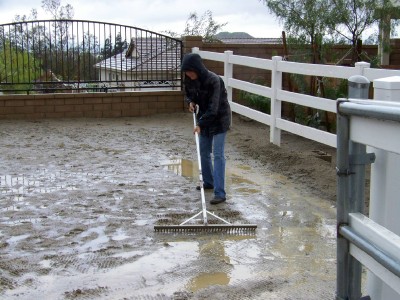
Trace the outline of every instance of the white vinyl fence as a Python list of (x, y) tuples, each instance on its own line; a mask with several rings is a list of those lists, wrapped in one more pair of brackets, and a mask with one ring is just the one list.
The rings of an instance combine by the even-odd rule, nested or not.
[[(363, 75), (371, 81), (380, 78), (392, 76), (400, 76), (400, 71), (396, 70), (376, 69), (370, 68), (370, 64), (365, 62), (356, 63), (356, 67), (349, 67), (326, 65), (300, 63), (283, 61), (281, 56), (275, 56), (271, 59), (265, 59), (234, 55), (232, 51), (227, 51), (220, 53), (202, 51), (198, 48), (193, 48), (191, 52), (198, 53), (203, 59), (224, 62), (224, 72), (223, 77), (228, 93), (228, 99), (231, 105), (232, 111), (270, 126), (270, 142), (280, 146), (281, 136), (280, 130), (283, 130), (336, 148), (336, 135), (325, 131), (295, 123), (281, 118), (281, 108), (283, 102), (288, 102), (303, 106), (325, 111), (336, 113), (336, 102), (335, 100), (286, 91), (282, 89), (282, 73), (287, 73), (331, 78), (346, 79), (355, 75)], [(232, 89), (237, 89), (255, 94), (261, 95), (271, 99), (271, 114), (266, 114), (247, 107), (234, 102), (232, 95)], [(271, 87), (263, 86), (233, 78), (233, 68), (236, 66), (243, 66), (271, 71)]]
[[(224, 62), (224, 73), (223, 78), (227, 89), (232, 111), (270, 126), (270, 142), (280, 146), (282, 130), (337, 148), (337, 225), (338, 229), (337, 250), (337, 281), (336, 300), (360, 300), (361, 296), (362, 265), (367, 268), (367, 295), (362, 299), (383, 300), (400, 300), (400, 141), (400, 102), (400, 86), (400, 71), (396, 70), (372, 69), (368, 63), (363, 62), (357, 63), (355, 67), (347, 67), (289, 62), (283, 61), (282, 57), (276, 56), (271, 59), (263, 59), (234, 55), (232, 51), (217, 53), (201, 51), (197, 48), (192, 49), (204, 59)], [(374, 84), (374, 101), (345, 99), (339, 101), (286, 91), (282, 89), (282, 73), (343, 79), (347, 79), (356, 75)], [(298, 124), (281, 118), (281, 108), (283, 101), (319, 110), (338, 113), (337, 135), (321, 130)], [(232, 88), (271, 98), (271, 114), (265, 114), (234, 102)], [(233, 78), (233, 68), (238, 65), (271, 71), (271, 88)], [(371, 164), (370, 191), (365, 191), (365, 165)], [(370, 202), (369, 217), (365, 216), (363, 207), (366, 192), (370, 193)]]

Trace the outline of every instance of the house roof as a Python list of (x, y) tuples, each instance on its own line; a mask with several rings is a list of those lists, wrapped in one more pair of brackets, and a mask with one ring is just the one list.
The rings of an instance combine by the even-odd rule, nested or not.
[(133, 38), (128, 48), (121, 53), (114, 55), (94, 65), (96, 68), (109, 69), (128, 72), (134, 71), (137, 72), (150, 72), (155, 71), (159, 72), (164, 71), (173, 71), (179, 69), (181, 58), (181, 54), (180, 43), (173, 40), (169, 40), (165, 38)]
[(282, 39), (280, 38), (220, 38), (219, 41), (226, 44), (282, 44)]

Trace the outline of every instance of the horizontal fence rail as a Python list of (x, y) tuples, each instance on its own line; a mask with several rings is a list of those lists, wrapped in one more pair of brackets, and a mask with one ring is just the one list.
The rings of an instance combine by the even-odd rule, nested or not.
[[(377, 79), (392, 76), (400, 76), (400, 71), (396, 70), (380, 69), (371, 69), (369, 63), (363, 62), (356, 63), (355, 67), (351, 67), (303, 63), (283, 61), (282, 57), (276, 56), (271, 59), (266, 59), (235, 55), (230, 51), (226, 51), (222, 53), (203, 51), (198, 48), (193, 48), (192, 51), (199, 54), (203, 59), (208, 60), (216, 61), (224, 63), (224, 74), (220, 76), (224, 79), (232, 111), (270, 126), (270, 141), (275, 144), (280, 145), (280, 131), (283, 130), (336, 148), (336, 134), (301, 124), (282, 118), (281, 113), (282, 103), (290, 103), (319, 111), (323, 113), (327, 112), (336, 114), (337, 110), (336, 105), (336, 99), (330, 99), (319, 96), (307, 95), (303, 93), (284, 90), (282, 78), (283, 74), (311, 76), (333, 80), (337, 79), (342, 80), (346, 80), (355, 75), (363, 75), (371, 81)], [(232, 95), (232, 89), (243, 91), (269, 98), (271, 102), (271, 114), (261, 112), (235, 102)], [(238, 66), (241, 66), (270, 71), (271, 73), (271, 86), (266, 86), (241, 80), (234, 78), (233, 69)]]
[(74, 20), (41, 20), (4, 24), (0, 25), (0, 92), (6, 93), (25, 92), (30, 93), (67, 92), (130, 91), (148, 89), (164, 89), (173, 90), (180, 89), (181, 85), (180, 64), (182, 56), (182, 41), (160, 34), (134, 27), (115, 24), (90, 21)]

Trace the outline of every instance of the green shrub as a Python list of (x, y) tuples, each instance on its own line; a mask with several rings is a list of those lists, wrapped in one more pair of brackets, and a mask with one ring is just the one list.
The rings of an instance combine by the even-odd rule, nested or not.
[(267, 97), (262, 96), (247, 92), (242, 91), (241, 94), (241, 98), (246, 101), (246, 104), (250, 106), (249, 107), (264, 113), (270, 114), (271, 110), (271, 99)]

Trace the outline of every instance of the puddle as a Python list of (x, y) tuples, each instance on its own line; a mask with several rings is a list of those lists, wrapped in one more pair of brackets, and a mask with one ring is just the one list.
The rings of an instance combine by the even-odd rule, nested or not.
[(193, 177), (198, 174), (198, 163), (190, 160), (184, 159), (171, 159), (173, 160), (162, 161), (161, 164), (165, 170), (168, 170), (174, 173), (174, 174), (186, 177)]
[[(203, 289), (211, 285), (228, 285), (254, 276), (254, 272), (266, 272), (261, 269), (256, 268), (252, 271), (245, 267), (247, 264), (260, 263), (260, 257), (268, 263), (279, 264), (278, 268), (270, 274), (284, 278), (288, 278), (302, 274), (306, 270), (315, 273), (327, 264), (331, 264), (334, 259), (336, 239), (336, 227), (335, 210), (328, 202), (309, 195), (284, 176), (272, 173), (266, 169), (266, 174), (261, 174), (248, 166), (231, 166), (227, 166), (226, 185), (229, 205), (239, 211), (249, 223), (258, 223), (258, 228), (255, 235), (255, 242), (239, 241), (224, 242), (223, 246), (214, 243), (208, 244), (211, 250), (206, 252), (208, 257), (219, 254), (219, 260), (231, 266), (226, 273), (209, 267), (209, 272), (201, 272), (195, 275), (187, 284), (187, 288), (193, 292)], [(198, 175), (197, 164), (188, 160), (177, 159), (163, 162), (163, 167), (181, 176), (196, 179)]]
[(190, 292), (195, 292), (201, 289), (203, 289), (213, 285), (228, 285), (230, 281), (230, 277), (225, 273), (221, 272), (218, 272), (214, 273), (203, 273), (199, 274), (194, 278), (190, 280), (186, 287)]
[[(24, 196), (35, 193), (49, 193), (61, 190), (77, 190), (76, 186), (72, 185), (68, 185), (63, 182), (67, 182), (66, 178), (70, 175), (68, 172), (63, 172), (51, 173), (47, 170), (43, 170), (33, 175), (0, 175), (0, 194), (5, 195), (13, 195), (14, 200), (23, 200)], [(82, 179), (82, 174), (76, 178)]]
[(77, 236), (78, 239), (82, 239), (84, 240), (89, 237), (93, 235), (95, 236), (95, 238), (90, 240), (82, 245), (78, 246), (77, 249), (78, 250), (82, 252), (89, 251), (96, 251), (102, 249), (104, 244), (108, 242), (110, 238), (106, 236), (104, 232), (105, 228), (105, 226), (100, 226), (95, 228), (91, 228), (88, 230), (83, 232)]
[(116, 233), (117, 234), (115, 234), (110, 238), (115, 241), (120, 241), (128, 239), (129, 237), (126, 233), (125, 231), (120, 228), (119, 228)]
[[(146, 252), (137, 251), (129, 253), (121, 254), (121, 257), (135, 257), (139, 256), (135, 261), (113, 268), (108, 268), (96, 273), (82, 274), (65, 270), (71, 275), (66, 277), (58, 274), (53, 274), (39, 277), (40, 282), (35, 290), (29, 290), (30, 299), (42, 299), (44, 294), (49, 299), (54, 299), (58, 298), (60, 290), (68, 290), (68, 287), (74, 287), (75, 290), (80, 289), (83, 293), (91, 291), (88, 287), (93, 287), (93, 281), (99, 287), (106, 287), (110, 290), (114, 290), (118, 291), (118, 299), (128, 299), (133, 295), (139, 299), (157, 299), (160, 294), (171, 293), (181, 288), (184, 278), (177, 275), (196, 261), (198, 254), (198, 242), (172, 242), (160, 249), (147, 255)], [(28, 291), (29, 287), (19, 288), (20, 294)], [(49, 262), (44, 260), (40, 263), (47, 266)], [(93, 299), (96, 298), (93, 294), (87, 298)], [(175, 265), (178, 260), (180, 265)], [(100, 299), (111, 299), (109, 297)]]
[(11, 244), (15, 243), (22, 240), (26, 239), (31, 236), (29, 235), (31, 234), (25, 234), (23, 235), (15, 236), (8, 239), (7, 242)]
[[(43, 194), (61, 191), (72, 191), (93, 186), (97, 181), (102, 180), (111, 183), (121, 183), (116, 178), (115, 174), (95, 174), (87, 172), (79, 172), (73, 171), (66, 165), (66, 169), (59, 171), (53, 171), (49, 169), (43, 168), (29, 174), (18, 174), (14, 175), (8, 174), (4, 175), (0, 175), (0, 195), (14, 201), (22, 201), (28, 196), (35, 194)], [(123, 196), (114, 195), (115, 200), (121, 200)]]

